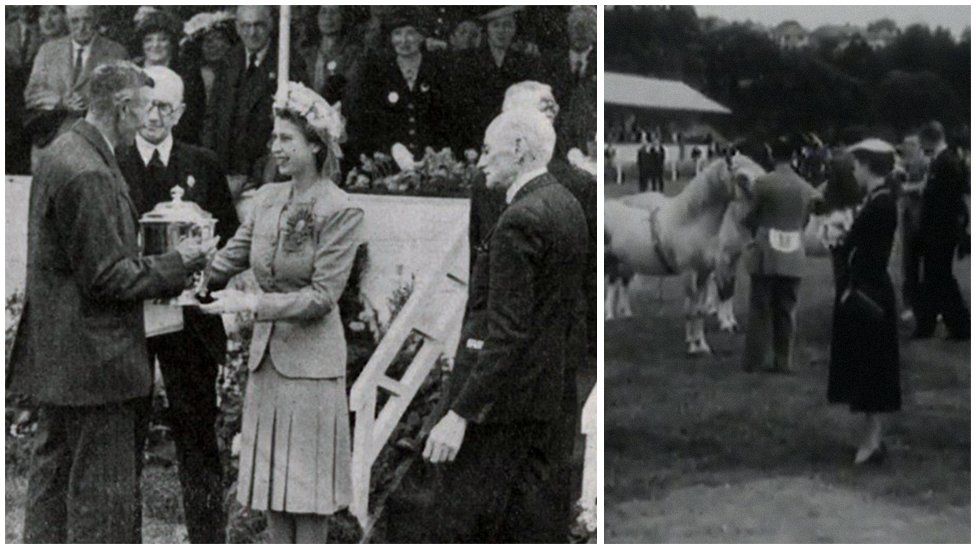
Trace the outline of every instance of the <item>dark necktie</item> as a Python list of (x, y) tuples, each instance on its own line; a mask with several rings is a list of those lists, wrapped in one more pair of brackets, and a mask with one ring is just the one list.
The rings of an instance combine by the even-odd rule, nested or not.
[(73, 69), (72, 78), (72, 82), (73, 84), (77, 82), (81, 74), (83, 63), (83, 55), (85, 48), (80, 46), (77, 51), (77, 55)]
[[(153, 154), (147, 166), (148, 172), (148, 178), (152, 189), (159, 191), (161, 187), (165, 185), (164, 176), (165, 166), (161, 160), (158, 149), (154, 149)], [(163, 189), (163, 191), (168, 191), (168, 189)], [(162, 194), (165, 196), (165, 192)]]
[(247, 54), (248, 58), (248, 62), (246, 70), (246, 76), (250, 77), (257, 69), (257, 57), (256, 53)]

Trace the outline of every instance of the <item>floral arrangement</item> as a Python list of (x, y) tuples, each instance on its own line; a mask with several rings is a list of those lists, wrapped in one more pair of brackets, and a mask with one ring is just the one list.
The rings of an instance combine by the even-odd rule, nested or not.
[(220, 25), (233, 25), (235, 18), (234, 13), (226, 11), (209, 12), (199, 13), (190, 18), (184, 25), (183, 31), (184, 36), (180, 43), (181, 46), (189, 42), (199, 39), (211, 30)]
[(346, 189), (353, 192), (380, 194), (403, 194), (419, 196), (466, 196), (479, 173), (477, 166), (479, 155), (475, 150), (467, 150), (463, 159), (457, 159), (449, 147), (436, 152), (432, 147), (426, 148), (423, 158), (417, 162), (403, 144), (396, 143), (391, 149), (391, 153), (376, 152), (371, 157), (364, 154), (360, 156), (360, 166), (351, 170), (346, 177), (345, 184)]

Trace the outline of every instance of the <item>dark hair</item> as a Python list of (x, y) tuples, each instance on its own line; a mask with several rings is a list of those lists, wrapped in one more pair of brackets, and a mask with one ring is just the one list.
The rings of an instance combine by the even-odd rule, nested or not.
[(308, 123), (305, 119), (296, 113), (286, 110), (275, 112), (275, 116), (291, 122), (299, 127), (307, 141), (320, 145), (320, 149), (315, 155), (315, 168), (320, 173), (329, 158), (330, 153), (328, 145), (324, 142), (318, 134)]
[(97, 66), (92, 73), (90, 84), (90, 110), (97, 114), (105, 114), (111, 111), (116, 105), (116, 94), (126, 89), (133, 89), (145, 86), (154, 87), (154, 81), (136, 65), (128, 61), (112, 61)]
[(931, 121), (922, 128), (919, 133), (920, 142), (924, 144), (937, 144), (945, 139), (945, 132), (941, 123), (937, 121)]
[(178, 19), (167, 11), (157, 10), (146, 15), (144, 19), (140, 22), (136, 30), (136, 42), (134, 45), (139, 53), (142, 54), (143, 43), (146, 37), (151, 34), (160, 32), (166, 34), (170, 42), (172, 50), (171, 55), (173, 61), (175, 61), (178, 55), (179, 40), (182, 33), (182, 27)]
[(895, 153), (871, 151), (863, 149), (854, 149), (851, 154), (858, 162), (867, 167), (870, 172), (875, 176), (886, 177), (892, 172), (895, 164)]
[(773, 140), (768, 144), (770, 157), (773, 162), (789, 162), (792, 160), (794, 149), (794, 144), (788, 137), (782, 136)]

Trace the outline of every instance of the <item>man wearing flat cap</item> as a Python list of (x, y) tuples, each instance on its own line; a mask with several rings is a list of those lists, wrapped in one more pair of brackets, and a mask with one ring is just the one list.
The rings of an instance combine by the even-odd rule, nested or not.
[(137, 213), (115, 158), (115, 150), (129, 143), (149, 105), (148, 90), (153, 82), (134, 64), (118, 60), (95, 67), (90, 76), (89, 106), (85, 118), (74, 123), (44, 151), (31, 187), (25, 303), (10, 361), (9, 390), (38, 402), (38, 427), (31, 461), (23, 536), (26, 543), (134, 543), (137, 539), (135, 435), (139, 401), (150, 394), (152, 383), (145, 342), (143, 299), (178, 296), (190, 274), (204, 266), (217, 241), (183, 240), (174, 251), (154, 256), (140, 256), (137, 238)]

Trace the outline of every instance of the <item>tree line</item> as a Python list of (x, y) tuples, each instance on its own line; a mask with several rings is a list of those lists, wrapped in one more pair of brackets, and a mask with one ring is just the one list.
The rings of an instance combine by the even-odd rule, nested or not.
[[(751, 23), (724, 23), (712, 18), (700, 18), (692, 6), (646, 6), (609, 9), (605, 15), (605, 63), (607, 70), (682, 80), (733, 110), (733, 115), (715, 124), (729, 135), (769, 135), (814, 131), (829, 141), (848, 130), (860, 129), (895, 140), (931, 118), (942, 121), (957, 140), (968, 142), (970, 111), (970, 34), (968, 30), (957, 40), (945, 29), (916, 24), (900, 30), (887, 45), (873, 49), (865, 38), (820, 37), (805, 48), (781, 49), (765, 30)], [(869, 30), (894, 27), (890, 19), (871, 23)]]

